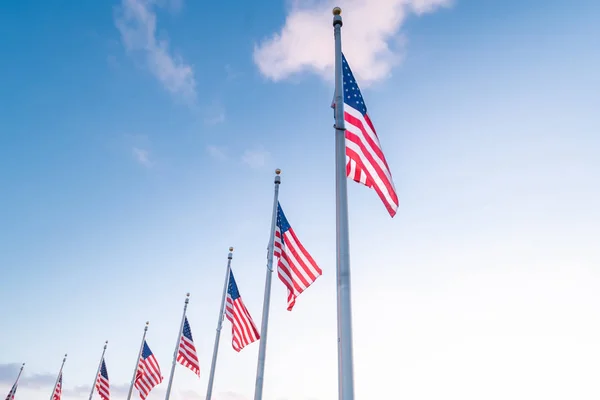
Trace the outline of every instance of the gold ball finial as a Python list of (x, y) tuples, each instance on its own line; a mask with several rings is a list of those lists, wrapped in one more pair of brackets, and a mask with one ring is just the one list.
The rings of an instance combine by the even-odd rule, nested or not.
[(105, 343), (106, 345), (108, 342), (108, 340), (106, 340)]
[(229, 247), (229, 251), (232, 252), (233, 252), (234, 248), (233, 247)]
[(341, 15), (342, 11), (340, 7), (334, 7), (332, 11), (333, 15), (336, 16)]
[(150, 325), (149, 324), (149, 321), (146, 321), (146, 326)]
[(281, 169), (277, 168), (275, 171), (276, 174), (279, 175), (281, 174)]
[(186, 295), (186, 297), (190, 297), (190, 293), (188, 292)]

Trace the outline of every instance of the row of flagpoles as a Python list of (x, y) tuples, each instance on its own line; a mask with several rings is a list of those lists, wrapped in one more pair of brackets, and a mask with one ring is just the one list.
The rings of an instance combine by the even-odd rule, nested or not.
[[(333, 20), (335, 44), (335, 95), (332, 105), (335, 119), (336, 163), (336, 248), (339, 400), (354, 400), (353, 344), (352, 339), (349, 231), (348, 216), (347, 177), (375, 190), (391, 216), (395, 216), (398, 206), (398, 199), (389, 168), (356, 80), (342, 51), (341, 40), (342, 21), (340, 8), (333, 8)], [(224, 288), (220, 307), (207, 390), (206, 400), (211, 400), (223, 318), (227, 318), (232, 323), (232, 347), (238, 352), (248, 345), (260, 339), (255, 386), (254, 400), (262, 400), (266, 354), (273, 266), (274, 257), (278, 258), (277, 267), (278, 277), (288, 289), (287, 310), (292, 310), (298, 297), (322, 274), (322, 270), (301, 243), (288, 221), (279, 202), (280, 170), (277, 168), (274, 183), (274, 194), (271, 229), (268, 247), (264, 297), (261, 327), (259, 332), (241, 298), (231, 267), (233, 247), (229, 249)], [(146, 322), (137, 361), (127, 399), (131, 399), (133, 388), (137, 389), (142, 400), (146, 398), (152, 389), (163, 381), (159, 365), (146, 341), (148, 326)], [(169, 400), (176, 363), (180, 363), (200, 376), (200, 367), (186, 313), (189, 300), (189, 292), (186, 298), (165, 399)], [(104, 347), (89, 400), (91, 400), (95, 389), (103, 400), (110, 400), (109, 380), (104, 357), (108, 341)], [(50, 400), (60, 400), (62, 391), (62, 372), (66, 359), (65, 354)], [(23, 364), (16, 381), (5, 400), (14, 400), (17, 385), (23, 369)]]

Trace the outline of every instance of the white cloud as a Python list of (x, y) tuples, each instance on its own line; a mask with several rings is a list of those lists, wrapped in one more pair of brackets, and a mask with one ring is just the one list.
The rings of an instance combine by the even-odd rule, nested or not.
[[(418, 15), (434, 11), (441, 7), (450, 5), (453, 0), (341, 0), (334, 2), (322, 1), (299, 4), (298, 0), (292, 7), (280, 32), (276, 33), (256, 46), (254, 50), (254, 60), (262, 74), (273, 81), (279, 81), (297, 73), (305, 71), (316, 73), (326, 79), (333, 80), (334, 52), (332, 17), (331, 9), (338, 4), (343, 11), (342, 45), (357, 78), (363, 86), (387, 77), (394, 65), (400, 62), (401, 56), (397, 47), (401, 47), (398, 33), (407, 16), (412, 13)], [(396, 46), (390, 46), (390, 42), (396, 42)]]
[(212, 145), (207, 145), (207, 150), (211, 157), (220, 161), (224, 161), (228, 158), (225, 152), (225, 149)]
[(252, 168), (260, 168), (264, 166), (266, 162), (270, 155), (271, 154), (262, 147), (251, 150), (246, 150), (242, 156), (242, 162), (246, 164)]
[(123, 44), (129, 52), (143, 54), (147, 65), (152, 74), (160, 81), (167, 91), (178, 96), (188, 103), (196, 100), (196, 83), (192, 66), (186, 63), (178, 56), (172, 55), (169, 50), (169, 44), (167, 40), (158, 40), (156, 34), (156, 13), (152, 10), (156, 3), (152, 0), (123, 0), (115, 19), (115, 23), (120, 32)]
[(143, 149), (135, 147), (132, 150), (133, 155), (136, 161), (140, 164), (146, 167), (151, 167), (153, 163), (150, 159), (150, 154), (148, 150)]

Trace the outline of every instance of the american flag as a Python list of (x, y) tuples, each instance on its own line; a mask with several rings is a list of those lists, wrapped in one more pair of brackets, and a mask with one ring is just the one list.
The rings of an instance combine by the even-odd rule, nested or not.
[(100, 396), (104, 400), (109, 400), (110, 398), (109, 380), (105, 363), (105, 359), (102, 359), (101, 366), (99, 373), (96, 380), (95, 386)]
[(226, 307), (225, 311), (227, 319), (232, 323), (232, 345), (234, 350), (238, 352), (246, 346), (260, 339), (259, 333), (248, 311), (241, 298), (233, 273), (230, 271), (227, 295)]
[(187, 317), (185, 317), (183, 330), (179, 345), (179, 348), (177, 356), (177, 361), (184, 366), (191, 370), (199, 376), (200, 376), (200, 368), (198, 359), (195, 348), (191, 331), (190, 326), (188, 322)]
[(278, 275), (280, 279), (288, 289), (288, 305), (287, 310), (291, 311), (295, 304), (296, 298), (318, 278), (323, 273), (311, 256), (300, 242), (285, 216), (279, 203), (278, 202), (277, 219), (274, 247), (274, 255), (279, 258), (278, 263)]
[(62, 370), (59, 375), (59, 377), (54, 389), (54, 391), (52, 397), (53, 400), (59, 400), (61, 399), (62, 389)]
[[(377, 134), (368, 114), (361, 92), (344, 55), (342, 55), (344, 112), (346, 148), (346, 175), (357, 182), (374, 189), (383, 202), (392, 218), (396, 213), (399, 203), (396, 191), (388, 164), (383, 153)], [(335, 108), (335, 102), (331, 106)]]
[(135, 381), (134, 385), (136, 389), (138, 389), (140, 396), (142, 400), (146, 399), (153, 387), (161, 383), (163, 379), (158, 362), (147, 344), (148, 343), (144, 340), (142, 353), (138, 363)]
[(13, 400), (15, 399), (15, 395), (17, 387), (17, 383), (15, 382), (13, 385), (6, 398), (6, 400)]

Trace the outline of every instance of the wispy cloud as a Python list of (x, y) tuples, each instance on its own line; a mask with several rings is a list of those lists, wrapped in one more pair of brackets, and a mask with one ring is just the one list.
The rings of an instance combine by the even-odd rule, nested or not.
[(204, 123), (208, 125), (216, 125), (224, 122), (226, 118), (225, 109), (223, 105), (219, 101), (214, 101), (210, 106), (206, 108), (206, 115), (204, 119)]
[(246, 150), (242, 156), (241, 161), (252, 168), (259, 168), (263, 167), (270, 156), (270, 153), (260, 146), (259, 148), (251, 149)]
[[(92, 388), (90, 385), (79, 385), (71, 389), (65, 389), (64, 392), (69, 395), (77, 396), (88, 395)], [(111, 382), (110, 389), (111, 395), (124, 396), (128, 395), (129, 389), (130, 384), (115, 384)]]
[(148, 168), (152, 166), (153, 164), (150, 158), (150, 154), (148, 150), (136, 147), (133, 147), (132, 152), (135, 160), (140, 164)]
[[(168, 40), (158, 40), (156, 33), (156, 23), (157, 17), (154, 8), (158, 3), (151, 0), (122, 0), (121, 6), (117, 8), (115, 23), (121, 34), (122, 43), (130, 54), (141, 55), (150, 71), (161, 83), (167, 91), (187, 103), (194, 104), (196, 99), (196, 83), (192, 66), (184, 62), (180, 56), (171, 54)], [(175, 7), (179, 3), (175, 2)]]
[(0, 383), (8, 383), (12, 384), (16, 378), (18, 374), (21, 364), (13, 363), (9, 363), (7, 364), (0, 364)]
[[(54, 385), (57, 375), (55, 374), (40, 373), (30, 374), (25, 373), (20, 379), (20, 386), (34, 389), (38, 389), (48, 387)], [(15, 380), (19, 372), (21, 365), (14, 363), (8, 364), (0, 364), (0, 383), (12, 384)]]
[(217, 146), (211, 145), (207, 145), (207, 150), (210, 156), (215, 159), (220, 161), (224, 161), (228, 159), (228, 157), (226, 153), (225, 154), (225, 149)]
[(296, 0), (287, 16), (285, 24), (280, 31), (254, 47), (254, 61), (263, 75), (274, 81), (280, 81), (298, 73), (306, 71), (315, 73), (329, 80), (333, 78), (333, 58), (334, 44), (332, 32), (332, 7), (338, 5), (343, 9), (344, 24), (343, 28), (344, 52), (347, 56), (355, 74), (363, 86), (388, 77), (393, 66), (400, 62), (402, 43), (399, 39), (398, 33), (407, 16), (411, 14), (421, 15), (451, 4), (452, 0), (358, 0), (318, 1), (301, 2)]

